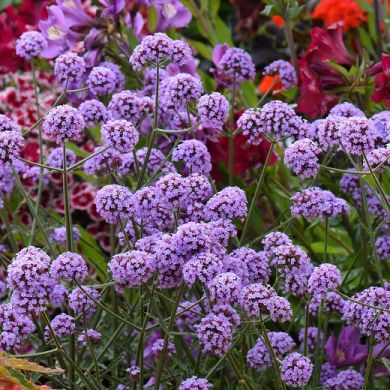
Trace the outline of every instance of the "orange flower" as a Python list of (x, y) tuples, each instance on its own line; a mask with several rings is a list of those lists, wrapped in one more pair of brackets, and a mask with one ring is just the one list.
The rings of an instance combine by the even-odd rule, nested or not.
[(282, 16), (276, 15), (277, 16), (272, 16), (273, 23), (278, 27), (283, 27), (284, 25), (284, 20)]
[(356, 0), (320, 0), (312, 15), (313, 19), (322, 19), (327, 27), (328, 27), (338, 22), (343, 22), (343, 30), (346, 31), (351, 28), (358, 28), (368, 18)]
[(283, 89), (283, 84), (278, 75), (273, 75), (275, 76), (269, 75), (265, 75), (262, 79), (258, 86), (258, 89), (260, 93), (265, 94), (271, 87), (271, 91), (279, 91)]

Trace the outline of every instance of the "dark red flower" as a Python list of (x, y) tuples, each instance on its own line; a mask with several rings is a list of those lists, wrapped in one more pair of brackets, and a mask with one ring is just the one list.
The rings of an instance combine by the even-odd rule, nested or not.
[(311, 35), (311, 42), (306, 51), (299, 61), (299, 95), (297, 111), (306, 115), (311, 118), (325, 115), (338, 100), (337, 95), (325, 92), (327, 90), (344, 85), (343, 76), (325, 61), (331, 61), (341, 65), (353, 65), (354, 59), (344, 46), (342, 26), (338, 23), (325, 30), (317, 27), (313, 28)]
[(380, 63), (374, 65), (367, 73), (370, 75), (375, 75), (375, 89), (371, 96), (372, 100), (376, 103), (379, 103), (383, 101), (387, 108), (390, 108), (390, 54), (382, 54), (381, 61)]

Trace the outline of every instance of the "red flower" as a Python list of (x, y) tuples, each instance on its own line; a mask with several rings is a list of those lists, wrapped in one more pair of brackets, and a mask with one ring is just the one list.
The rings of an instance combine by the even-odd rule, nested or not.
[(376, 103), (379, 103), (383, 101), (387, 108), (390, 108), (390, 54), (382, 54), (381, 61), (373, 66), (368, 72), (369, 75), (375, 75), (375, 89), (371, 96), (372, 100)]
[[(270, 145), (269, 141), (263, 140), (260, 145), (254, 146), (246, 142), (248, 137), (242, 134), (235, 135), (234, 142), (234, 175), (241, 175), (247, 170), (260, 164), (264, 164)], [(212, 159), (213, 168), (211, 173), (214, 179), (218, 181), (221, 179), (221, 173), (218, 166), (221, 162), (228, 166), (228, 144), (229, 140), (228, 137), (219, 137), (216, 142), (210, 141), (206, 144), (211, 155)], [(273, 154), (270, 160), (270, 165), (274, 164), (277, 160), (277, 156)], [(241, 116), (242, 112), (236, 115), (236, 120)]]
[(328, 64), (325, 62), (330, 60), (341, 65), (353, 65), (354, 59), (346, 49), (343, 40), (342, 26), (338, 24), (332, 26), (325, 30), (317, 27), (313, 28), (311, 35), (311, 43), (299, 61), (299, 95), (297, 111), (306, 115), (311, 118), (325, 115), (338, 100), (337, 95), (324, 93), (327, 89), (331, 89), (344, 84), (342, 75)]

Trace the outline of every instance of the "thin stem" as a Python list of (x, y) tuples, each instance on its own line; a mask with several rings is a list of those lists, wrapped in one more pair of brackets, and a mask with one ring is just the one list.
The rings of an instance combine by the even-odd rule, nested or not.
[(309, 319), (310, 314), (309, 309), (310, 305), (309, 304), (309, 299), (307, 303), (306, 302), (305, 317), (305, 324), (304, 343), (304, 356), (308, 357), (308, 337)]
[(329, 219), (327, 216), (325, 219), (325, 229), (324, 246), (324, 262), (327, 262), (328, 252), (328, 239), (329, 223)]
[(228, 351), (226, 355), (235, 373), (239, 380), (240, 384), (241, 384), (245, 387), (244, 388), (251, 390), (252, 388), (247, 382), (247, 380), (245, 379), (240, 371), (239, 367), (237, 364), (231, 351)]
[(229, 181), (229, 185), (232, 185), (234, 180), (234, 158), (235, 160), (234, 151), (234, 138), (235, 134), (234, 127), (235, 122), (234, 113), (236, 93), (236, 75), (234, 71), (233, 78), (233, 82), (232, 97), (231, 104), (230, 123), (230, 127), (228, 143), (228, 169)]
[(323, 299), (321, 299), (321, 300), (318, 312), (318, 316), (317, 333), (315, 349), (315, 356), (314, 354), (315, 362), (313, 379), (313, 383), (314, 387), (318, 385), (321, 365), (319, 359), (320, 361), (320, 346), (321, 340), (320, 335), (321, 337), (322, 319), (323, 306), (324, 304)]
[(371, 370), (373, 359), (373, 352), (374, 344), (373, 335), (371, 335), (368, 340), (369, 347), (368, 354), (367, 363), (364, 380), (363, 389), (363, 390), (367, 390), (369, 387), (370, 378), (371, 374)]
[(8, 212), (5, 208), (1, 208), (3, 209), (0, 209), (2, 219), (6, 229), (8, 233), (8, 240), (11, 246), (13, 253), (17, 253), (18, 251), (18, 246), (12, 231), (12, 227), (10, 221), (9, 222)]
[(100, 379), (98, 362), (96, 356), (92, 343), (88, 334), (88, 330), (87, 328), (85, 310), (82, 314), (84, 330), (85, 331), (85, 335), (88, 347), (92, 357), (93, 362), (94, 362), (96, 378), (98, 383), (100, 383)]
[(176, 299), (171, 312), (170, 318), (164, 338), (164, 342), (159, 362), (154, 387), (155, 390), (158, 390), (160, 385), (161, 379), (162, 377), (163, 367), (165, 363), (168, 344), (169, 334), (172, 330), (175, 321), (177, 309), (184, 290), (185, 285), (182, 284), (177, 294)]
[(342, 297), (350, 301), (361, 305), (367, 307), (371, 308), (376, 310), (385, 312), (390, 313), (390, 310), (383, 307), (371, 305), (357, 300), (353, 298), (351, 298), (342, 293), (338, 291), (335, 291)]
[(245, 223), (242, 232), (240, 240), (240, 245), (242, 245), (243, 241), (244, 241), (247, 230), (249, 226), (250, 219), (255, 207), (257, 199), (260, 193), (261, 188), (264, 181), (266, 171), (275, 145), (275, 141), (272, 141), (267, 155), (265, 163), (261, 172), (261, 174), (251, 202)]

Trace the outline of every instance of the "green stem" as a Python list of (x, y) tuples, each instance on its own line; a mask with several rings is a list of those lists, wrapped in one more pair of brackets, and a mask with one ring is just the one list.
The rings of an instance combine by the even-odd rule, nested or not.
[(315, 352), (314, 359), (315, 357), (315, 362), (313, 378), (313, 386), (315, 387), (317, 386), (319, 382), (320, 370), (321, 366), (320, 361), (320, 346), (321, 340), (320, 335), (321, 337), (322, 320), (323, 304), (323, 299), (321, 299), (321, 300), (318, 312), (317, 336), (316, 339)]
[(324, 260), (325, 264), (327, 262), (328, 252), (328, 239), (329, 223), (329, 219), (327, 216), (325, 219), (325, 230), (324, 247)]
[(182, 284), (177, 294), (176, 299), (171, 312), (170, 318), (164, 338), (164, 342), (163, 347), (159, 361), (154, 388), (156, 390), (158, 390), (160, 385), (163, 369), (165, 363), (168, 344), (169, 334), (172, 330), (175, 321), (177, 309), (184, 290), (185, 285)]
[(275, 141), (272, 141), (269, 150), (267, 154), (265, 163), (261, 172), (261, 174), (251, 202), (245, 223), (242, 232), (240, 240), (240, 245), (242, 245), (245, 238), (246, 233), (249, 226), (250, 219), (255, 207), (262, 185), (264, 181), (266, 171), (275, 145)]
[(235, 160), (234, 151), (234, 140), (235, 132), (234, 127), (235, 123), (234, 112), (235, 107), (236, 89), (236, 76), (234, 72), (233, 77), (233, 81), (232, 98), (231, 102), (230, 125), (230, 129), (228, 141), (228, 169), (229, 181), (229, 185), (233, 185), (234, 179), (234, 158)]
[(85, 311), (82, 315), (83, 321), (83, 323), (85, 334), (86, 339), (89, 350), (91, 354), (92, 358), (95, 368), (95, 372), (96, 378), (98, 383), (100, 383), (100, 379), (98, 362), (96, 356), (92, 343), (89, 336), (88, 335), (88, 331), (86, 321)]
[(12, 227), (10, 222), (9, 219), (7, 210), (4, 208), (3, 208), (0, 210), (2, 219), (4, 223), (6, 229), (8, 233), (8, 239), (11, 246), (11, 248), (14, 254), (16, 254), (18, 251), (18, 246), (12, 231)]
[(252, 390), (252, 386), (251, 386), (248, 384), (246, 379), (242, 374), (237, 363), (234, 358), (233, 353), (232, 355), (231, 351), (228, 351), (226, 355), (239, 381), (240, 385), (242, 384), (245, 389)]
[(367, 363), (364, 380), (363, 389), (364, 390), (368, 390), (369, 386), (370, 379), (371, 375), (371, 370), (373, 359), (373, 352), (374, 344), (373, 335), (371, 335), (368, 340), (369, 347), (368, 354)]
[(309, 320), (310, 314), (309, 309), (310, 303), (310, 299), (309, 297), (307, 304), (306, 302), (305, 315), (305, 324), (304, 343), (304, 356), (308, 357), (308, 336)]

